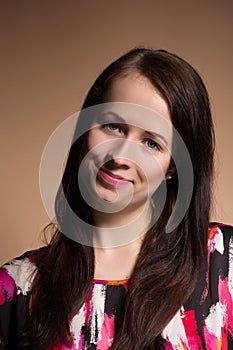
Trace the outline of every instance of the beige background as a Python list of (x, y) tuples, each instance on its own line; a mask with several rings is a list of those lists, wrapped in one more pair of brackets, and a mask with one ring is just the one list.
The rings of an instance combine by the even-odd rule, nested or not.
[(213, 219), (233, 224), (233, 211), (232, 204), (233, 194), (232, 181), (233, 121), (232, 114), (233, 100), (232, 96), (233, 24), (232, 18), (233, 2), (229, 0), (182, 1), (150, 0), (141, 1), (133, 0), (84, 0), (80, 1), (20, 0), (10, 1), (1, 1), (0, 15), (1, 37), (1, 91), (0, 95), (1, 117), (1, 202), (0, 206), (1, 222), (0, 264), (24, 251), (41, 245), (40, 232), (48, 220), (41, 202), (38, 181), (38, 173), (41, 154), (48, 138), (59, 123), (78, 110), (88, 89), (101, 70), (114, 59), (131, 48), (140, 45), (150, 47), (167, 49), (185, 58), (198, 69), (206, 83), (211, 97), (217, 140), (216, 175), (215, 195), (216, 201), (216, 211), (211, 215)]

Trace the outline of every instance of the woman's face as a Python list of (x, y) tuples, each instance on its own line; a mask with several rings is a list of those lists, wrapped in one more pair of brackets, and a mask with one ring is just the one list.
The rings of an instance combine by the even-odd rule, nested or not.
[(130, 202), (126, 208), (135, 210), (143, 206), (158, 187), (166, 175), (170, 163), (171, 157), (169, 149), (172, 142), (172, 132), (171, 117), (167, 104), (149, 81), (141, 75), (135, 73), (128, 76), (116, 79), (112, 84), (105, 97), (106, 107), (101, 120), (89, 130), (83, 146), (82, 159), (88, 155), (85, 167), (84, 182), (85, 190), (96, 194), (98, 198), (110, 205), (131, 196)]

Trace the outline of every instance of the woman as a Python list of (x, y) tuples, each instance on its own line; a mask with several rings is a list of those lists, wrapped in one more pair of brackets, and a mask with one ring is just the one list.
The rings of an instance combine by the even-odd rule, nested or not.
[[(233, 345), (232, 287), (232, 227), (220, 224), (209, 224), (214, 145), (214, 138), (208, 94), (199, 74), (184, 60), (164, 50), (151, 50), (140, 48), (127, 53), (107, 67), (97, 79), (88, 93), (81, 111), (73, 144), (70, 150), (61, 185), (56, 198), (56, 225), (50, 224), (56, 230), (49, 245), (36, 251), (27, 253), (2, 267), (0, 276), (1, 330), (6, 349), (111, 349), (115, 350), (178, 349), (231, 349)], [(179, 202), (180, 186), (184, 188)], [(185, 181), (181, 180), (188, 166)], [(164, 187), (167, 195), (164, 201)], [(77, 132), (83, 129), (82, 136)]]

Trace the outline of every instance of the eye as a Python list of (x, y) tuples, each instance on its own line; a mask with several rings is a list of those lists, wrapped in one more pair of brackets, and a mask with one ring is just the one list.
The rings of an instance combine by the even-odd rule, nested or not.
[(146, 141), (145, 139), (145, 143), (149, 149), (154, 150), (159, 150), (159, 151), (161, 150), (161, 146), (156, 142), (151, 139), (147, 139)]
[(122, 131), (121, 126), (119, 124), (115, 123), (107, 123), (109, 124), (105, 124), (104, 123), (103, 128), (114, 132), (117, 132), (121, 133)]

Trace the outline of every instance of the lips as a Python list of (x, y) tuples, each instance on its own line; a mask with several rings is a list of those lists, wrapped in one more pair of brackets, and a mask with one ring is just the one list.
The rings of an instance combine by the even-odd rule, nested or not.
[(97, 175), (101, 180), (110, 185), (116, 186), (119, 185), (128, 184), (133, 182), (119, 175), (115, 174), (108, 170), (101, 168), (100, 168)]

